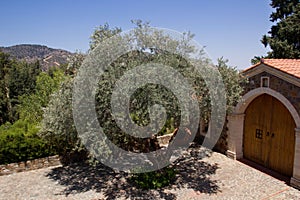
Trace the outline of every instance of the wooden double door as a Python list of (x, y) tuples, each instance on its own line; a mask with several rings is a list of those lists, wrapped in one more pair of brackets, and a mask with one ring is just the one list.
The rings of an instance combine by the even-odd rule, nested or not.
[(292, 176), (294, 159), (295, 143), (295, 130), (296, 126), (292, 116), (285, 106), (277, 99), (267, 94), (263, 94), (252, 101), (246, 110), (245, 114), (243, 147), (244, 149), (244, 157), (268, 168), (287, 176)]

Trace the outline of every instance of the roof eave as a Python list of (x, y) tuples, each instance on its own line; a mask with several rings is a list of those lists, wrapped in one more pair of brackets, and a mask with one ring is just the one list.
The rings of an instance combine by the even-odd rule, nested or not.
[(275, 76), (290, 83), (299, 87), (300, 87), (300, 78), (297, 77), (292, 74), (282, 71), (267, 64), (261, 62), (257, 64), (252, 66), (249, 68), (243, 71), (242, 73), (245, 77), (249, 78), (259, 74), (263, 72), (266, 72)]

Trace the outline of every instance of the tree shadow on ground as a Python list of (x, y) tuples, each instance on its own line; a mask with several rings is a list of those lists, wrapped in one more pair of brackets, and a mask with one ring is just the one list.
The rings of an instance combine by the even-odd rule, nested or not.
[(130, 174), (123, 172), (115, 172), (111, 169), (102, 165), (92, 166), (84, 164), (73, 164), (68, 166), (58, 167), (53, 169), (46, 175), (51, 179), (66, 187), (59, 195), (67, 195), (85, 192), (93, 190), (104, 195), (106, 199), (128, 198), (135, 199), (176, 199), (176, 195), (172, 191), (184, 188), (192, 189), (196, 192), (211, 194), (214, 194), (220, 192), (219, 186), (218, 186), (216, 181), (210, 179), (211, 175), (215, 174), (217, 169), (219, 168), (217, 164), (210, 164), (202, 160), (204, 154), (210, 157), (210, 152), (194, 144), (186, 153), (173, 164), (173, 166), (178, 172), (174, 181), (169, 186), (159, 189), (153, 190), (146, 190), (138, 188), (130, 179)]

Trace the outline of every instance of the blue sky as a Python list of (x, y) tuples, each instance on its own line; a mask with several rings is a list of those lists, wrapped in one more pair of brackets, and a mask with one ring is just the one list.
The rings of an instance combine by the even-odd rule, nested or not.
[(272, 24), (269, 20), (269, 16), (272, 11), (269, 0), (254, 0), (250, 1), (238, 0), (220, 0), (216, 1), (200, 0), (188, 0), (174, 1), (153, 0), (149, 1), (135, 0), (122, 1), (78, 0), (5, 0), (0, 2), (0, 22), (1, 26), (0, 37), (0, 46), (9, 46), (17, 44), (39, 44), (46, 45), (50, 47), (65, 49), (71, 51), (79, 50), (86, 51), (89, 46), (89, 38), (95, 28), (107, 22), (113, 27), (120, 27), (124, 30), (134, 28), (130, 21), (133, 19), (141, 19), (145, 21), (150, 21), (152, 26), (173, 29), (180, 32), (190, 31), (196, 35), (195, 40), (199, 43), (204, 46), (209, 55), (214, 61), (221, 56), (228, 59), (230, 65), (243, 69), (250, 66), (250, 60), (256, 55), (265, 55), (268, 50), (260, 42), (262, 35), (268, 32)]

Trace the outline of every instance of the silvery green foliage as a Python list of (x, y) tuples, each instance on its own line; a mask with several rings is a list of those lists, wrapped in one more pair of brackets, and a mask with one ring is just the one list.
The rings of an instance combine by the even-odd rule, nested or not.
[(105, 25), (101, 25), (94, 30), (94, 32), (90, 38), (91, 39), (90, 44), (90, 50), (92, 50), (96, 48), (102, 41), (117, 34), (121, 32), (121, 28), (116, 27), (116, 28), (111, 29), (108, 23), (103, 24)]
[(230, 113), (236, 104), (240, 101), (241, 97), (241, 95), (244, 91), (242, 86), (247, 83), (247, 79), (235, 68), (227, 65), (228, 61), (222, 57), (218, 59), (218, 62), (217, 67), (221, 75), (226, 88), (227, 106), (227, 113)]
[(80, 52), (76, 52), (73, 56), (70, 57), (68, 61), (68, 65), (66, 70), (66, 74), (71, 76), (75, 76), (86, 56), (85, 54)]
[[(197, 81), (191, 75), (194, 71), (193, 67), (182, 57), (178, 55), (181, 53), (185, 55), (191, 53), (193, 48), (187, 48), (186, 41), (191, 40), (192, 35), (188, 34), (181, 40), (175, 40), (170, 36), (161, 31), (151, 29), (148, 24), (142, 24), (138, 22), (137, 25), (138, 27), (128, 34), (122, 37), (129, 40), (123, 45), (134, 46), (136, 50), (130, 52), (120, 57), (107, 68), (100, 79), (96, 96), (96, 108), (98, 112), (98, 118), (100, 125), (111, 141), (125, 149), (134, 150), (148, 151), (150, 147), (144, 147), (146, 139), (137, 139), (127, 134), (117, 126), (116, 121), (111, 112), (111, 96), (117, 81), (126, 73), (136, 67), (150, 63), (157, 63), (168, 66), (171, 66), (180, 73), (187, 76), (191, 85), (195, 85), (193, 81)], [(161, 85), (152, 84), (148, 84), (135, 92), (132, 96), (130, 104), (131, 117), (138, 125), (145, 126), (150, 123), (150, 114), (148, 109), (156, 104), (158, 104), (165, 108), (167, 116), (167, 122), (173, 120), (173, 127), (179, 125), (180, 117), (183, 116), (178, 105), (178, 99), (175, 98), (174, 94), (165, 87)], [(164, 74), (167, 79), (172, 80), (176, 82), (175, 78), (168, 74)], [(176, 90), (188, 91), (182, 84)], [(177, 54), (163, 50), (165, 49), (170, 49)], [(157, 48), (158, 44), (164, 48)], [(131, 85), (125, 82), (122, 85)], [(188, 97), (193, 94), (186, 93)], [(118, 113), (123, 117), (124, 113)], [(138, 146), (144, 146), (141, 148), (135, 148)], [(138, 76), (136, 73), (131, 76)], [(204, 81), (198, 78), (199, 82)], [(158, 133), (153, 130), (153, 134)], [(105, 52), (111, 52), (109, 49)]]
[[(211, 61), (206, 58), (203, 50), (197, 51), (190, 42), (194, 37), (190, 32), (183, 34), (183, 38), (175, 39), (161, 31), (151, 29), (148, 23), (143, 23), (140, 21), (134, 21), (137, 27), (129, 33), (116, 37), (116, 42), (125, 48), (137, 47), (136, 50), (127, 53), (119, 57), (107, 67), (97, 83), (88, 77), (82, 81), (87, 81), (87, 85), (96, 84), (98, 89), (94, 92), (96, 105), (95, 105), (98, 121), (92, 123), (99, 123), (110, 141), (126, 150), (145, 152), (156, 150), (156, 146), (151, 144), (149, 139), (137, 138), (127, 134), (118, 126), (111, 112), (111, 97), (116, 83), (124, 74), (137, 66), (144, 65), (150, 63), (158, 63), (163, 65), (170, 66), (183, 75), (194, 89), (195, 93), (186, 93), (186, 95), (191, 96), (198, 101), (199, 106), (201, 113), (201, 117), (208, 120), (211, 115), (211, 96), (215, 97), (221, 93), (216, 89), (220, 86), (215, 85), (215, 91), (209, 91), (203, 76), (206, 75), (205, 80), (214, 83), (217, 76), (213, 72), (209, 67), (204, 67), (200, 74), (192, 65), (206, 66), (211, 65)], [(74, 124), (72, 112), (72, 100), (73, 78), (69, 78), (52, 97), (48, 107), (45, 111), (40, 135), (59, 147), (62, 152), (72, 151), (82, 149)], [(164, 134), (166, 130), (179, 126), (181, 116), (184, 116), (179, 105), (178, 100), (172, 92), (163, 86), (155, 84), (146, 84), (144, 87), (140, 88), (131, 96), (130, 105), (130, 116), (135, 123), (141, 126), (145, 126), (150, 123), (150, 115), (156, 113), (150, 113), (149, 108), (156, 104), (162, 105), (166, 112), (166, 123), (159, 134)], [(227, 87), (227, 91), (223, 91), (227, 99), (227, 107), (230, 108), (238, 99), (241, 93), (240, 80), (236, 70), (233, 70), (223, 63), (220, 71)], [(90, 55), (100, 53), (109, 58), (111, 56), (109, 44), (107, 51), (101, 52), (95, 52), (96, 46), (104, 41), (108, 37), (120, 32), (120, 28), (111, 30), (108, 25), (98, 27), (92, 38)], [(90, 138), (91, 140), (100, 142), (103, 147), (95, 154), (100, 154), (109, 156), (110, 152), (106, 142), (95, 138)], [(83, 56), (78, 59), (74, 59), (69, 68), (76, 75), (78, 67), (82, 61)], [(82, 88), (82, 98), (85, 98), (85, 93), (91, 88)], [(174, 81), (174, 83), (179, 82), (167, 73), (166, 78)], [(88, 73), (91, 75), (96, 74), (98, 69), (94, 69)], [(177, 90), (190, 91), (183, 87), (178, 87)], [(218, 129), (222, 129), (222, 120), (220, 120)], [(191, 64), (185, 57), (192, 58)], [(163, 50), (171, 48), (172, 52)], [(223, 105), (212, 105), (217, 108)], [(157, 48), (158, 44), (164, 48)], [(99, 63), (100, 66), (108, 63)]]
[(74, 125), (72, 113), (72, 87), (73, 89), (72, 79), (68, 79), (63, 83), (58, 91), (52, 94), (48, 107), (45, 108), (42, 122), (41, 123), (41, 129), (38, 135), (45, 139), (57, 148), (58, 152), (62, 155), (66, 154), (66, 153), (71, 151), (75, 148), (79, 148), (80, 147), (75, 126)]

